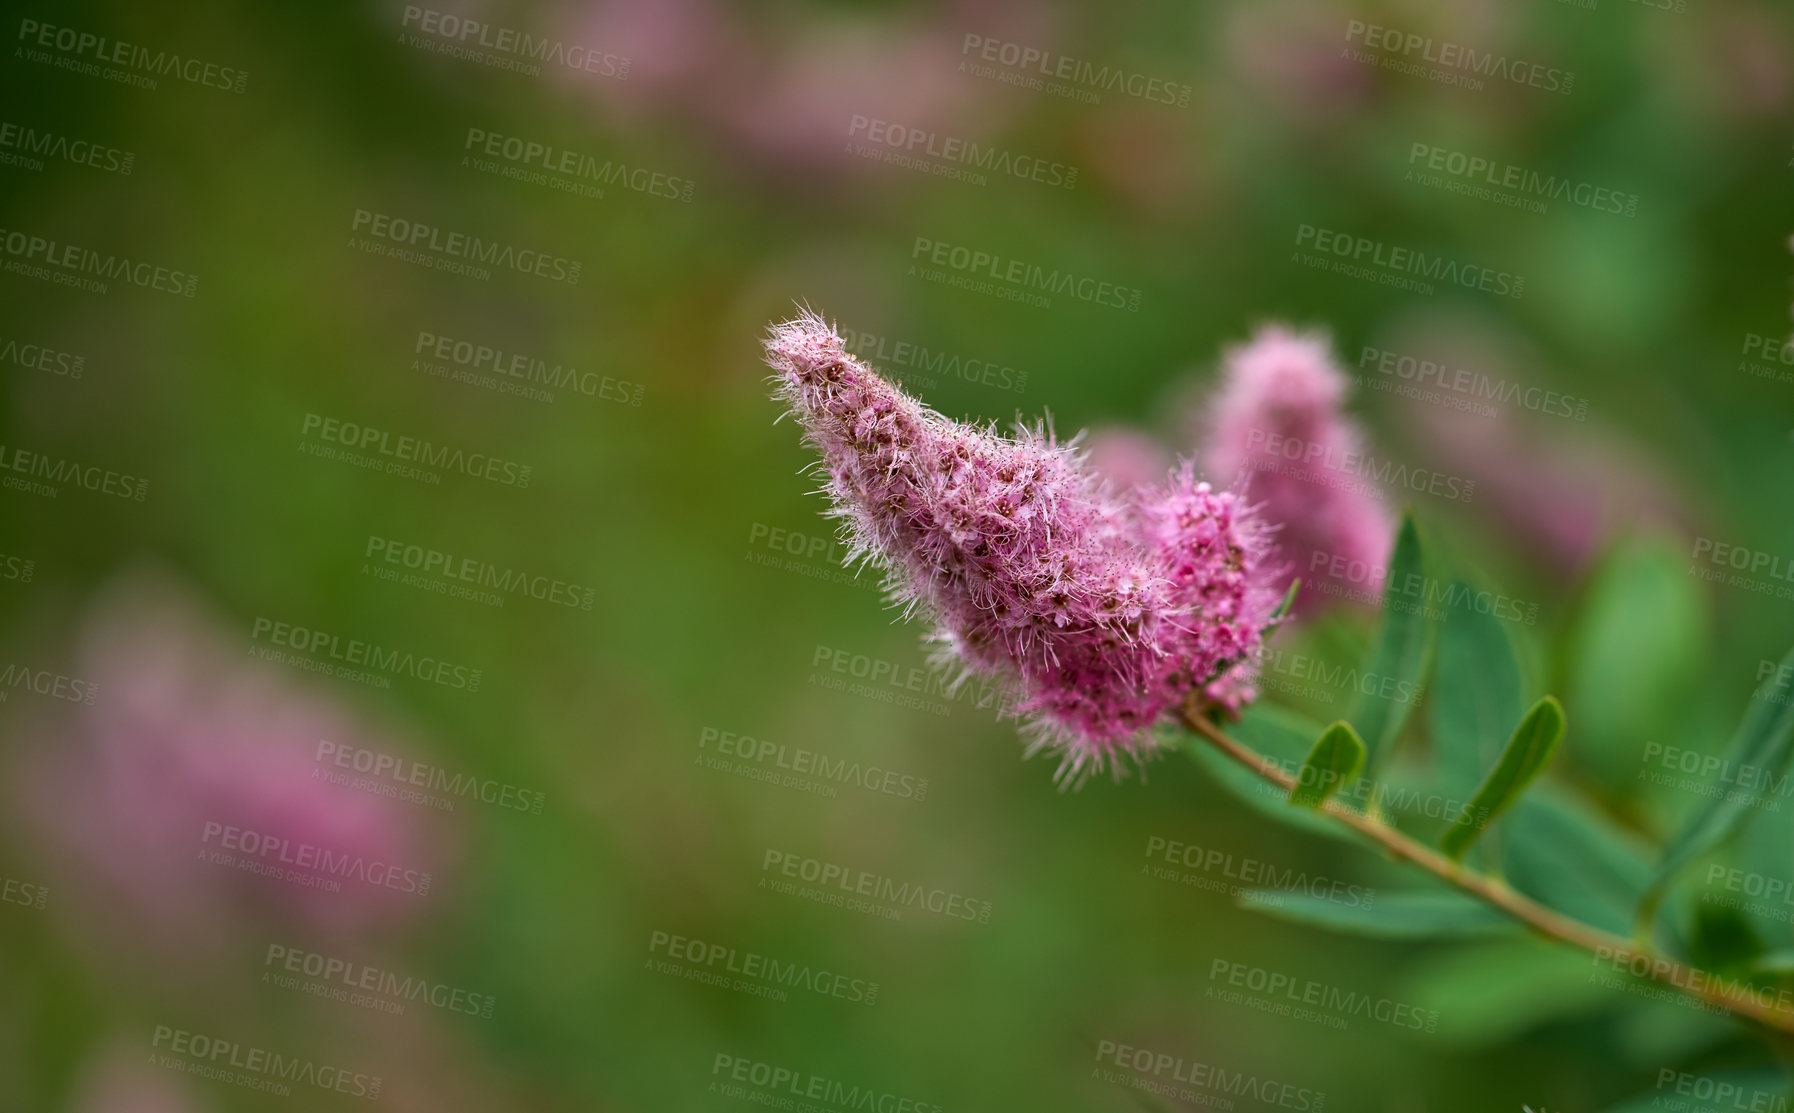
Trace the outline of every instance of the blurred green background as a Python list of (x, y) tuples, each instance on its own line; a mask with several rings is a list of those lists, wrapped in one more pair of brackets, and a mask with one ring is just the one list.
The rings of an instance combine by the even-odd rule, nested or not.
[[(415, 912), (323, 943), (264, 909), (243, 946), (213, 945), (201, 925), (154, 944), (24, 800), (85, 824), (102, 798), (10, 764), (0, 874), (48, 888), (46, 907), (0, 903), (0, 1108), (253, 1110), (361, 1103), (314, 1087), (283, 1098), (157, 1065), (156, 1027), (175, 1026), (378, 1074), (393, 1109), (721, 1110), (760, 1102), (727, 1090), (720, 1054), (959, 1110), (1175, 1109), (1189, 1104), (1105, 1077), (1099, 1049), (1119, 1043), (1323, 1093), (1326, 1110), (1596, 1110), (1655, 1095), (1664, 1069), (1710, 1075), (1772, 1066), (1774, 1050), (1729, 1022), (1590, 983), (1589, 962), (1519, 938), (1457, 946), (1360, 941), (1265, 918), (1202, 886), (1152, 875), (1154, 838), (1383, 889), (1403, 878), (1369, 852), (1269, 823), (1177, 758), (1064, 795), (990, 706), (925, 688), (920, 708), (840, 688), (856, 669), (927, 670), (921, 630), (882, 606), (872, 575), (838, 576), (805, 451), (767, 396), (757, 339), (802, 300), (867, 338), (911, 388), (949, 415), (1001, 420), (1048, 411), (1060, 430), (1135, 424), (1190, 453), (1189, 404), (1224, 348), (1267, 319), (1330, 330), (1370, 435), (1396, 457), (1469, 475), (1444, 406), (1403, 403), (1364, 348), (1442, 359), (1587, 402), (1583, 420), (1500, 406), (1475, 501), (1402, 494), (1455, 566), (1539, 607), (1514, 629), (1531, 690), (1564, 694), (1572, 731), (1553, 778), (1588, 793), (1641, 839), (1660, 840), (1699, 797), (1644, 781), (1645, 740), (1717, 752), (1759, 675), (1790, 643), (1789, 601), (1688, 576), (1693, 537), (1794, 557), (1787, 321), (1793, 14), (1773, 3), (1571, 3), (877, 4), (487, 3), (438, 11), (628, 59), (626, 72), (521, 71), (451, 54), (403, 3), (21, 7), (0, 74), (4, 120), (134, 154), (129, 174), (52, 157), (0, 166), (5, 228), (198, 275), (191, 299), (114, 280), (103, 294), (1, 272), (0, 337), (82, 356), (81, 376), (7, 364), (4, 444), (149, 479), (146, 498), (0, 490), (5, 554), (33, 564), (0, 586), (8, 660), (71, 673), (94, 594), (145, 566), (203, 601), (236, 657), (399, 737), (419, 759), (544, 794), (540, 815), (461, 800), (451, 812), (390, 802), (400, 822), (429, 825), (445, 864)], [(490, 1019), (413, 1005), (401, 1017), (264, 985), (263, 941), (272, 937), (496, 997)], [(381, 688), (248, 661), (260, 617), (408, 648), (483, 670), (477, 693), (402, 677)], [(1521, 298), (1444, 285), (1425, 295), (1301, 264), (1300, 228), (1334, 229), (1527, 277)], [(381, 580), (367, 570), (369, 537), (389, 538), (591, 588), (590, 611), (511, 596), (500, 607)], [(528, 463), (528, 488), (449, 473), (432, 485), (310, 454), (308, 413)], [(926, 280), (912, 269), (918, 236), (1140, 290), (1137, 312), (1057, 296), (1046, 308)], [(1431, 1033), (1355, 1018), (1341, 1030), (1215, 999), (1217, 958), (1436, 1010)], [(577, 284), (496, 268), (486, 281), (357, 249), (359, 209), (581, 261)], [(895, 921), (774, 891), (768, 852), (816, 859), (989, 902), (987, 924), (909, 909)], [(1575, 73), (1568, 94), (1496, 80), (1470, 89), (1354, 58), (1356, 24), (1394, 28)], [(664, 932), (879, 984), (874, 1005), (796, 989), (777, 1001), (664, 972)], [(246, 71), (241, 93), (165, 76), (150, 90), (72, 69), (23, 30), (33, 19)], [(1635, 216), (1557, 198), (1538, 212), (1417, 181), (1416, 144), (1633, 195)], [(860, 115), (1077, 169), (1070, 188), (991, 171), (980, 181), (861, 155)], [(419, 333), (460, 338), (614, 381), (540, 401), (419, 370)], [(893, 771), (927, 791), (807, 791), (710, 765), (725, 732)], [(968, 34), (1185, 87), (1182, 107), (1074, 82), (1070, 96), (975, 72)], [(529, 140), (629, 171), (593, 197), (475, 166), (469, 130)], [(70, 706), (14, 689), (1, 706), (8, 758), (57, 750)], [(1326, 660), (1355, 661), (1372, 616), (1344, 610), (1282, 643)], [(904, 344), (1025, 374), (1014, 390), (912, 365)], [(1524, 521), (1570, 492), (1577, 540), (1555, 552)], [(1309, 687), (1284, 699), (1322, 722), (1346, 696)], [(1299, 1107), (1204, 1089), (1215, 1108)], [(657, 195), (653, 175), (690, 184), (689, 200)]]

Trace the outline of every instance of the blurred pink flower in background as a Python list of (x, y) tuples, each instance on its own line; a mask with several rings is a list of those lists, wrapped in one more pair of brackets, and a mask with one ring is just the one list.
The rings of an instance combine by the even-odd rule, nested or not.
[(1072, 157), (1082, 175), (1075, 188), (1107, 190), (1106, 196), (1164, 228), (1189, 225), (1217, 219), (1227, 208), (1226, 182), (1211, 156), (1217, 146), (1214, 123), (1205, 117), (1200, 101), (1188, 112), (1158, 104), (1128, 100), (1094, 106), (1081, 115), (1072, 133), (1076, 143)]
[(91, 1056), (81, 1069), (68, 1105), (69, 1113), (197, 1113), (211, 1107), (195, 1102), (186, 1082), (177, 1074), (152, 1064), (143, 1049), (131, 1047), (122, 1040)]
[[(707, 119), (764, 160), (779, 162), (793, 160), (812, 168), (857, 168), (874, 164), (846, 153), (849, 142), (855, 139), (868, 146), (877, 146), (849, 132), (854, 116), (882, 118), (907, 128), (971, 138), (985, 134), (992, 111), (991, 98), (973, 99), (976, 84), (963, 78), (940, 81), (917, 79), (936, 67), (949, 68), (959, 49), (958, 36), (926, 30), (899, 32), (869, 24), (813, 31), (796, 40), (759, 80), (733, 85), (700, 105)], [(743, 88), (757, 90), (757, 96), (742, 96)]]
[(852, 140), (877, 148), (849, 127), (856, 116), (880, 119), (910, 129), (968, 140), (983, 138), (1013, 112), (1014, 98), (992, 95), (992, 84), (957, 72), (968, 32), (1043, 45), (1048, 41), (1047, 22), (1038, 6), (973, 0), (944, 6), (933, 17), (901, 12), (839, 10), (830, 18), (786, 21), (752, 18), (731, 5), (710, 0), (615, 0), (565, 8), (553, 21), (562, 37), (629, 57), (628, 77), (617, 81), (567, 69), (555, 75), (564, 83), (577, 85), (591, 111), (609, 119), (665, 123), (670, 118), (696, 124), (759, 171), (820, 185), (883, 166), (847, 151)]
[(1146, 487), (1162, 483), (1170, 471), (1174, 462), (1170, 453), (1153, 437), (1125, 426), (1104, 426), (1088, 431), (1082, 442), (1086, 465), (1102, 478), (1110, 482), (1115, 491), (1124, 493), (1139, 487)]
[(1222, 61), (1234, 74), (1255, 108), (1268, 108), (1302, 125), (1321, 126), (1368, 107), (1376, 94), (1376, 70), (1351, 58), (1344, 49), (1344, 36), (1351, 14), (1344, 5), (1333, 2), (1262, 0), (1225, 9), (1217, 41), (1221, 44)]
[[(317, 761), (321, 740), (401, 757), (401, 743), (373, 731), (310, 682), (246, 657), (244, 639), (233, 639), (176, 586), (141, 575), (114, 583), (97, 598), (80, 633), (74, 674), (97, 684), (97, 698), (50, 724), (11, 781), (22, 812), (65, 867), (58, 897), (74, 888), (95, 905), (78, 914), (88, 926), (112, 925), (186, 955), (204, 955), (208, 945), (229, 941), (252, 922), (342, 936), (415, 918), (430, 897), (414, 891), (423, 875), (435, 892), (442, 858), (414, 807), (323, 779), (338, 768)], [(304, 881), (247, 870), (209, 858), (216, 852), (268, 869), (292, 868)], [(229, 832), (254, 832), (253, 843)]]
[(1367, 352), (1366, 382), (1401, 400), (1388, 427), (1402, 431), (1414, 454), (1439, 470), (1475, 484), (1472, 520), (1512, 535), (1517, 549), (1557, 580), (1572, 580), (1586, 569), (1616, 533), (1645, 525), (1681, 530), (1695, 525), (1694, 498), (1643, 447), (1602, 425), (1586, 399), (1555, 390), (1538, 372), (1545, 361), (1523, 338), (1484, 316), (1463, 312), (1428, 311), (1392, 324)]
[(1740, 3), (1700, 8), (1697, 0), (1657, 0), (1661, 3), (1685, 3), (1688, 16), (1699, 10), (1699, 18), (1662, 19), (1646, 26), (1641, 46), (1642, 60), (1663, 84), (1706, 115), (1731, 127), (1744, 122), (1780, 129), (1794, 101), (1794, 61), (1787, 48), (1794, 22), (1787, 4)]
[[(684, 98), (688, 91), (714, 79), (719, 60), (745, 53), (750, 47), (742, 28), (731, 22), (727, 6), (712, 0), (618, 0), (614, 2), (569, 4), (556, 19), (566, 39), (623, 53), (630, 59), (627, 79), (615, 83), (605, 98), (619, 116), (649, 112), (655, 104)], [(568, 80), (584, 76), (569, 71)]]
[(1395, 530), (1393, 518), (1370, 479), (1355, 473), (1352, 464), (1363, 450), (1363, 434), (1342, 409), (1352, 381), (1334, 364), (1325, 335), (1297, 332), (1280, 325), (1261, 326), (1249, 343), (1226, 350), (1220, 385), (1198, 418), (1201, 459), (1209, 476), (1222, 483), (1238, 478), (1248, 498), (1260, 504), (1260, 515), (1276, 529), (1273, 543), (1288, 567), (1281, 584), (1299, 576), (1305, 585), (1297, 600), (1297, 612), (1311, 614), (1325, 607), (1330, 598), (1351, 598), (1376, 604)]
[(1580, 425), (1554, 430), (1551, 417), (1522, 420), (1505, 410), (1492, 419), (1407, 398), (1405, 428), (1409, 429), (1418, 449), (1443, 470), (1474, 481), (1478, 518), (1512, 535), (1515, 550), (1533, 555), (1556, 579), (1571, 580), (1583, 573), (1615, 534), (1642, 526), (1659, 525), (1682, 531), (1694, 521), (1674, 479), (1637, 446), (1614, 434)]

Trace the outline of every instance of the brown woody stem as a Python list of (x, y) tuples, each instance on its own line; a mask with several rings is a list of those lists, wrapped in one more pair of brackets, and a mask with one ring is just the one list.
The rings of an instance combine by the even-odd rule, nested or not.
[[(1331, 799), (1319, 809), (1327, 816), (1375, 842), (1397, 858), (1410, 862), (1454, 887), (1506, 913), (1542, 935), (1576, 946), (1608, 959), (1633, 974), (1638, 972), (1724, 1010), (1782, 1032), (1794, 1034), (1794, 1012), (1764, 1001), (1762, 991), (1683, 964), (1633, 942), (1565, 916), (1523, 895), (1501, 879), (1477, 871), (1418, 841), (1378, 817), (1355, 811)], [(1191, 730), (1232, 760), (1286, 792), (1294, 787), (1298, 779), (1279, 765), (1223, 732), (1201, 712), (1186, 706), (1181, 717)]]

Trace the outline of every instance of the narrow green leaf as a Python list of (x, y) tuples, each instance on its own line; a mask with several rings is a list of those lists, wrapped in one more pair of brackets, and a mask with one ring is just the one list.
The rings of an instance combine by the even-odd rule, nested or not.
[(1512, 804), (1541, 770), (1561, 740), (1565, 727), (1562, 709), (1554, 697), (1547, 696), (1534, 705), (1513, 733), (1498, 762), (1467, 807), (1459, 816), (1442, 840), (1442, 848), (1451, 857), (1460, 858), (1489, 824)]
[(1350, 725), (1343, 721), (1336, 721), (1325, 730), (1314, 745), (1298, 774), (1289, 798), (1291, 804), (1317, 810), (1341, 786), (1356, 777), (1363, 767), (1365, 756), (1365, 745)]
[(1419, 533), (1411, 512), (1403, 514), (1385, 580), (1380, 624), (1359, 670), (1360, 686), (1349, 718), (1365, 743), (1367, 768), (1372, 768), (1392, 747), (1421, 692), (1432, 643), (1434, 624), (1426, 618), (1424, 561)]
[(1461, 796), (1472, 792), (1495, 762), (1515, 723), (1526, 713), (1527, 705), (1519, 663), (1506, 624), (1491, 612), (1451, 601), (1474, 599), (1474, 589), (1460, 580), (1452, 583), (1443, 601), (1449, 609), (1439, 637), (1433, 683), (1428, 694), (1429, 724), (1437, 771), (1443, 790)]
[[(1166, 735), (1164, 745), (1183, 750), (1228, 793), (1277, 823), (1335, 840), (1355, 843), (1356, 837), (1342, 825), (1305, 809), (1290, 807), (1285, 795), (1277, 786), (1242, 767), (1199, 738)], [(1239, 721), (1225, 726), (1230, 735), (1275, 761), (1292, 774), (1298, 770), (1311, 740), (1322, 730), (1319, 724), (1296, 712), (1270, 703), (1250, 704)]]
[(1454, 890), (1384, 893), (1348, 888), (1340, 898), (1321, 897), (1302, 890), (1264, 888), (1245, 891), (1238, 898), (1239, 906), (1266, 913), (1278, 918), (1347, 933), (1391, 939), (1419, 939), (1462, 936), (1518, 930), (1518, 922), (1480, 901)]
[(1723, 843), (1741, 828), (1766, 791), (1778, 783), (1794, 748), (1794, 651), (1790, 651), (1757, 689), (1741, 723), (1724, 754), (1728, 769), (1754, 769), (1753, 775), (1708, 798), (1666, 848), (1653, 882), (1653, 890), (1660, 889), (1678, 869), (1699, 855)]
[(1297, 596), (1301, 583), (1300, 578), (1293, 578), (1285, 595), (1273, 611), (1269, 620), (1274, 623), (1289, 613)]

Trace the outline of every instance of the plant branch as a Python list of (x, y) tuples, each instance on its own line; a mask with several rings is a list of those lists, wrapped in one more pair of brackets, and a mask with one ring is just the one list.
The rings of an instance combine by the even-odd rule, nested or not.
[[(1479, 872), (1418, 841), (1378, 817), (1351, 809), (1330, 799), (1319, 809), (1332, 819), (1357, 831), (1396, 857), (1418, 866), (1449, 884), (1515, 918), (1542, 935), (1582, 948), (1636, 975), (1649, 977), (1719, 1008), (1750, 1019), (1781, 1032), (1794, 1034), (1794, 1012), (1763, 1000), (1762, 991), (1683, 964), (1646, 947), (1560, 914), (1515, 890), (1502, 879)], [(1298, 780), (1275, 762), (1224, 733), (1202, 713), (1187, 705), (1181, 716), (1188, 727), (1229, 758), (1288, 793)]]

